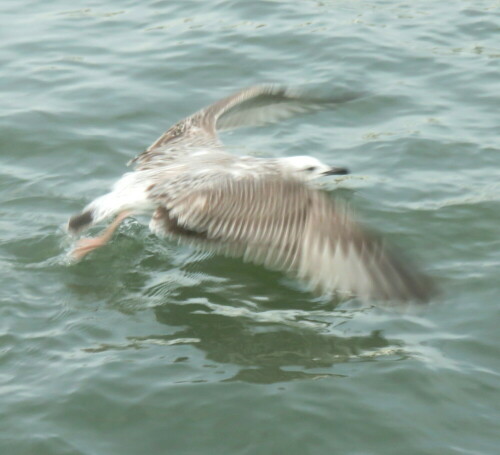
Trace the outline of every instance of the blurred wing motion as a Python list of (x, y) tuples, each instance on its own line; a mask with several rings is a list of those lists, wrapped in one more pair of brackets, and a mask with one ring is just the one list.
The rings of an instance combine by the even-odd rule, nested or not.
[(223, 176), (219, 174), (205, 180), (194, 189), (180, 179), (152, 187), (150, 196), (158, 205), (150, 225), (157, 234), (169, 236), (198, 247), (232, 256), (239, 256), (249, 261), (289, 273), (305, 281), (316, 291), (323, 294), (339, 293), (356, 295), (363, 299), (391, 300), (400, 301), (410, 300), (427, 301), (433, 293), (432, 281), (405, 261), (379, 237), (362, 229), (352, 218), (344, 205), (292, 178), (272, 176), (234, 178), (229, 173)]
[(102, 235), (93, 239), (83, 239), (73, 252), (73, 257), (80, 258), (106, 243), (121, 220), (132, 212), (154, 210), (150, 226), (152, 231), (193, 245), (199, 248), (234, 256), (286, 272), (306, 282), (318, 293), (356, 295), (363, 299), (427, 301), (433, 293), (432, 282), (391, 248), (378, 236), (367, 231), (354, 221), (346, 207), (302, 181), (303, 174), (283, 161), (232, 157), (223, 151), (217, 135), (218, 131), (276, 121), (301, 113), (309, 112), (356, 98), (352, 96), (319, 101), (287, 88), (270, 85), (248, 88), (212, 104), (173, 126), (145, 151), (132, 161), (137, 167), (136, 172), (126, 173), (110, 192), (91, 202), (82, 213), (71, 218), (68, 226), (74, 233), (114, 214), (118, 215)]
[(316, 111), (358, 98), (359, 94), (351, 93), (328, 99), (317, 99), (309, 97), (297, 90), (277, 85), (262, 85), (247, 88), (214, 103), (177, 123), (169, 129), (145, 151), (132, 160), (130, 164), (135, 163), (139, 168), (150, 167), (150, 163), (162, 158), (165, 153), (175, 153), (174, 148), (183, 148), (188, 151), (203, 148), (218, 148), (222, 147), (217, 135), (218, 131), (230, 130), (242, 127), (256, 126), (279, 121), (300, 114)]

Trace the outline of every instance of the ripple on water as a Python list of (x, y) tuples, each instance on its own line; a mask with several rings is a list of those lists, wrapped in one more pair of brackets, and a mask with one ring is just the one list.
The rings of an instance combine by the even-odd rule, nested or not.
[[(454, 7), (447, 2), (323, 1), (285, 2), (110, 2), (71, 9), (66, 1), (1, 1), (4, 41), (0, 53), (2, 76), (0, 183), (0, 382), (3, 434), (0, 453), (74, 454), (201, 453), (424, 453), (429, 454), (496, 453), (498, 448), (498, 285), (498, 99), (499, 87), (498, 8), (494, 1), (479, 0)], [(358, 208), (361, 218), (411, 254), (437, 277), (443, 293), (429, 306), (408, 311), (358, 306), (358, 302), (324, 302), (278, 273), (230, 259), (204, 256), (153, 237), (139, 219), (126, 222), (110, 244), (78, 264), (68, 264), (67, 253), (73, 244), (63, 229), (68, 217), (107, 189), (126, 169), (125, 162), (149, 145), (171, 123), (242, 86), (271, 81), (307, 86), (321, 94), (364, 93), (357, 101), (281, 125), (226, 134), (232, 151), (266, 157), (309, 153), (333, 165), (349, 166), (354, 175), (323, 187)]]

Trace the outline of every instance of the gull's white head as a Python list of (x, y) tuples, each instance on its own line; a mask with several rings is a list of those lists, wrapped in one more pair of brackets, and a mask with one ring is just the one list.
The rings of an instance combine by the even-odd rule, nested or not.
[(279, 158), (277, 160), (287, 172), (291, 172), (298, 175), (301, 179), (311, 180), (325, 176), (332, 175), (344, 175), (350, 173), (345, 167), (333, 167), (325, 164), (313, 157), (309, 156), (292, 156), (294, 157)]

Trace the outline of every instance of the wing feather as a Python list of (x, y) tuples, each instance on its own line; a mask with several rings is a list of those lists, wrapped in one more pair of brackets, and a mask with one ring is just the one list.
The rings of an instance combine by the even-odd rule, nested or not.
[[(245, 260), (283, 271), (303, 280), (319, 293), (330, 294), (335, 292), (358, 295), (362, 299), (427, 301), (433, 293), (432, 281), (420, 272), (378, 236), (362, 228), (353, 218), (347, 207), (325, 194), (291, 178), (272, 176), (235, 178), (228, 175), (207, 180), (193, 189), (188, 187), (169, 196), (168, 188), (151, 194), (156, 203), (163, 206), (163, 218), (156, 213), (153, 219), (156, 223), (155, 231), (189, 242), (199, 248), (220, 252), (230, 256), (241, 256)], [(172, 230), (172, 223), (181, 229)]]
[(315, 111), (358, 98), (359, 94), (349, 93), (326, 99), (313, 98), (298, 90), (294, 90), (288, 87), (270, 84), (268, 85), (259, 85), (246, 88), (216, 102), (175, 124), (163, 134), (147, 149), (132, 160), (130, 164), (135, 163), (139, 169), (144, 169), (161, 160), (176, 157), (187, 152), (210, 148), (216, 149), (223, 147), (218, 137), (218, 132), (242, 127), (257, 126), (282, 120), (297, 115)]

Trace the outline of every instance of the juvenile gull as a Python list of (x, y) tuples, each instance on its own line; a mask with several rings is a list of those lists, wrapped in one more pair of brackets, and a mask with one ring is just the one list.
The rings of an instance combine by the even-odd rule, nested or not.
[(149, 228), (158, 236), (171, 238), (198, 248), (236, 257), (285, 272), (302, 280), (318, 293), (356, 295), (362, 299), (427, 301), (432, 294), (432, 282), (412, 266), (378, 236), (366, 230), (357, 223), (344, 205), (310, 185), (309, 181), (322, 176), (348, 173), (345, 168), (331, 167), (310, 156), (279, 158), (236, 157), (225, 151), (217, 135), (219, 131), (271, 122), (324, 107), (321, 102), (307, 98), (287, 88), (269, 85), (250, 87), (221, 100), (175, 124), (146, 150), (131, 161), (136, 170), (125, 174), (115, 184), (112, 191), (94, 200), (79, 214), (72, 217), (68, 224), (69, 232), (76, 233), (104, 220), (116, 217), (99, 237), (81, 239), (71, 254), (77, 260), (107, 242), (123, 219), (133, 214), (153, 213)]

